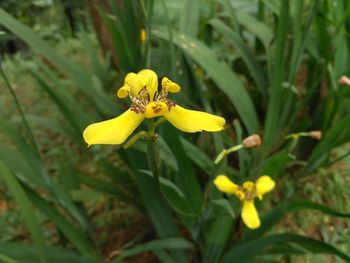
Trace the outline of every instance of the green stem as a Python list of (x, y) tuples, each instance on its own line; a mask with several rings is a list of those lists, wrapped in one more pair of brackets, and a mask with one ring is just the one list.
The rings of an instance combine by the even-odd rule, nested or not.
[(6, 75), (2, 68), (1, 64), (0, 66), (0, 71), (1, 75), (5, 82), (6, 86), (8, 89), (15, 103), (17, 109), (20, 114), (22, 121), (25, 127), (27, 132), (27, 136), (31, 143), (34, 147), (36, 150), (38, 154), (39, 152), (35, 139), (34, 135), (26, 119), (23, 111), (18, 100), (15, 92)]
[(159, 186), (159, 177), (160, 157), (159, 150), (158, 146), (156, 142), (155, 124), (154, 119), (150, 119), (149, 122), (148, 141), (147, 153), (148, 163), (149, 167), (152, 172), (158, 186)]
[(164, 117), (162, 117), (156, 121), (154, 126), (157, 127), (161, 124), (167, 121), (168, 120)]
[(217, 164), (225, 157), (229, 154), (233, 152), (237, 151), (245, 146), (242, 145), (244, 144), (241, 144), (234, 146), (228, 149), (223, 149), (219, 155), (217, 157), (214, 162), (216, 164)]

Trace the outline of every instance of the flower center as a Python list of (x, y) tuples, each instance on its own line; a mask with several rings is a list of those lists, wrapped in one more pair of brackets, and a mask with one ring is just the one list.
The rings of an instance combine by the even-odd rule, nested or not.
[(151, 118), (161, 116), (170, 111), (171, 107), (176, 106), (171, 100), (167, 99), (168, 92), (165, 88), (161, 88), (159, 84), (157, 89), (152, 98), (145, 85), (136, 95), (134, 92), (132, 86), (129, 93), (129, 97), (132, 103), (131, 110), (137, 113), (141, 113), (145, 114), (146, 118)]
[(257, 193), (255, 184), (253, 182), (247, 181), (241, 186), (239, 186), (236, 192), (237, 197), (242, 201), (245, 200), (250, 201), (254, 200), (255, 197), (257, 197)]
[(180, 86), (172, 81), (166, 77), (158, 78), (155, 72), (149, 69), (145, 69), (136, 74), (134, 73), (129, 73), (125, 78), (124, 86), (120, 88), (117, 93), (118, 97), (123, 98), (129, 96), (132, 103), (130, 109), (137, 113), (145, 114), (147, 118), (151, 118), (161, 116), (170, 111), (171, 107), (176, 106), (173, 102), (167, 99), (168, 92), (176, 93), (180, 91)]

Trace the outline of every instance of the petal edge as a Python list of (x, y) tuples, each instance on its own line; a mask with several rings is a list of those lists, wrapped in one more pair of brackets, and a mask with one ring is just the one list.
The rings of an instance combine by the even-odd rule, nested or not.
[(115, 118), (108, 120), (91, 124), (85, 129), (83, 133), (83, 137), (89, 146), (96, 144), (120, 144), (124, 142), (130, 135), (140, 124), (144, 118), (144, 114), (138, 114), (133, 111), (129, 109), (122, 114)]
[(222, 131), (224, 128), (225, 123), (225, 119), (219, 116), (200, 111), (186, 109), (178, 105), (174, 105), (170, 110), (164, 117), (174, 126), (178, 129), (185, 132), (191, 133), (205, 131), (213, 132)]

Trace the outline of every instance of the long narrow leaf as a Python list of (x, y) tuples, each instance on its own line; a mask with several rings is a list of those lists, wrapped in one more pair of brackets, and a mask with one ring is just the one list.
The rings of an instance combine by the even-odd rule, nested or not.
[(14, 174), (0, 161), (0, 173), (10, 190), (17, 202), (20, 206), (22, 210), (22, 216), (25, 223), (32, 237), (35, 244), (40, 248), (38, 252), (39, 257), (41, 262), (47, 262), (46, 247), (46, 243), (41, 226), (38, 219), (32, 209), (32, 205), (21, 185), (17, 180)]
[(224, 257), (222, 263), (230, 263), (238, 260), (240, 263), (251, 262), (259, 254), (261, 254), (262, 250), (269, 246), (277, 245), (283, 242), (294, 244), (296, 244), (302, 247), (306, 250), (312, 253), (324, 253), (331, 254), (335, 255), (349, 263), (350, 257), (344, 253), (332, 246), (319, 240), (298, 235), (286, 233), (284, 234), (280, 234), (267, 236), (256, 239), (250, 242), (245, 243), (241, 245), (237, 245), (228, 252)]
[[(218, 86), (228, 97), (234, 106), (247, 129), (249, 133), (253, 133), (259, 131), (259, 125), (257, 115), (254, 106), (248, 93), (237, 76), (226, 63), (217, 59), (214, 52), (196, 39), (181, 34), (178, 33), (174, 34), (174, 43), (202, 67)], [(167, 33), (161, 30), (154, 30), (152, 33), (157, 37), (163, 39), (168, 40), (168, 36)]]

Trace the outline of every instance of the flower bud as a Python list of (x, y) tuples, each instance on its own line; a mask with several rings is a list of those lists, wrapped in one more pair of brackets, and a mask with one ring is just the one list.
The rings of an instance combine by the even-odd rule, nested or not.
[(341, 76), (343, 77), (339, 78), (337, 82), (340, 84), (345, 85), (349, 87), (350, 87), (350, 78), (344, 75), (345, 76)]
[(245, 148), (249, 148), (258, 147), (261, 145), (261, 139), (259, 135), (255, 134), (252, 135), (247, 137), (243, 140), (243, 143), (242, 143)]
[(318, 130), (313, 130), (315, 131), (309, 131), (308, 133), (309, 137), (313, 138), (317, 140), (321, 140), (322, 136), (322, 132)]

